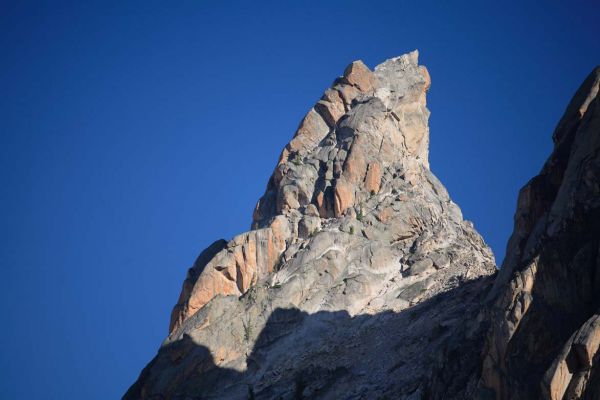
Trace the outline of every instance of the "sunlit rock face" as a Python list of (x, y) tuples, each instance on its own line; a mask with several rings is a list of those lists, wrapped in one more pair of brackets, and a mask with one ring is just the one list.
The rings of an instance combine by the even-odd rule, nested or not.
[(171, 332), (216, 295), (242, 295), (255, 283), (269, 277), (283, 253), (314, 233), (330, 220), (366, 213), (366, 207), (372, 207), (381, 203), (379, 194), (384, 180), (388, 181), (387, 191), (393, 190), (404, 182), (414, 185), (427, 178), (429, 133), (427, 123), (429, 112), (426, 107), (425, 94), (431, 83), (426, 68), (417, 64), (417, 52), (386, 61), (372, 71), (360, 61), (352, 62), (304, 118), (290, 143), (285, 147), (268, 184), (266, 192), (256, 205), (251, 231), (235, 238), (206, 265), (196, 265), (190, 275), (199, 277), (193, 282), (189, 278), (172, 316)]
[(541, 172), (520, 191), (513, 231), (501, 271), (495, 275), (494, 259), (489, 249), (429, 169), (426, 94), (431, 81), (415, 52), (385, 61), (372, 71), (360, 61), (352, 62), (310, 110), (282, 154), (253, 215), (252, 229), (228, 241), (218, 240), (201, 253), (189, 272), (173, 312), (168, 336), (160, 350), (126, 394), (125, 399), (549, 399), (553, 400), (600, 399), (600, 99), (600, 67), (595, 69), (578, 90), (553, 134), (554, 150)]
[[(495, 272), (493, 254), (428, 167), (429, 134), (426, 95), (431, 80), (416, 51), (384, 62), (371, 70), (361, 61), (352, 62), (309, 111), (289, 143), (284, 149), (253, 215), (252, 230), (229, 240), (216, 242), (200, 256), (189, 272), (171, 319), (170, 333), (155, 359), (149, 364), (125, 397), (151, 399), (217, 398), (230, 399), (265, 398), (422, 398), (433, 392), (432, 387), (447, 387), (446, 395), (476, 388), (477, 368), (484, 334), (475, 322), (481, 299)], [(457, 354), (453, 366), (444, 363), (461, 343), (472, 343)], [(448, 376), (458, 364), (463, 371), (460, 376)]]
[[(293, 138), (283, 151), (264, 195), (257, 204), (253, 219), (253, 230), (236, 237), (205, 265), (195, 265), (197, 279), (185, 288), (173, 316), (171, 331), (217, 295), (242, 295), (256, 282), (270, 278), (276, 268), (293, 259), (301, 248), (314, 241), (309, 237), (321, 230), (329, 232), (331, 227), (340, 232), (338, 223), (355, 221), (353, 228), (358, 236), (370, 240), (386, 238), (378, 246), (385, 249), (398, 240), (404, 244), (416, 239), (428, 224), (436, 220), (451, 218), (462, 225), (460, 211), (449, 199), (445, 190), (428, 169), (428, 152), (429, 134), (427, 122), (429, 114), (424, 96), (431, 83), (426, 68), (417, 64), (417, 52), (385, 61), (371, 72), (361, 61), (352, 62), (303, 119)], [(484, 245), (481, 258), (490, 261), (491, 254)], [(438, 236), (446, 234), (439, 229)]]
[(507, 249), (507, 255), (489, 298), (493, 304), (485, 318), (490, 320), (491, 327), (485, 350), (482, 379), (480, 384), (482, 396), (499, 399), (600, 399), (600, 251), (600, 101), (597, 96), (600, 83), (600, 67), (597, 67), (588, 77), (576, 93), (553, 134), (554, 150), (539, 175), (533, 178), (520, 192), (515, 220), (515, 227)]

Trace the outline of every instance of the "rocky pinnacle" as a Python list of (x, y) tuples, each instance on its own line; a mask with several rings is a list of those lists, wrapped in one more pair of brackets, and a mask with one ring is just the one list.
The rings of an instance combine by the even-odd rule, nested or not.
[(497, 273), (493, 254), (428, 167), (429, 134), (426, 95), (431, 83), (426, 67), (418, 65), (417, 51), (385, 61), (372, 70), (359, 60), (351, 63), (307, 113), (290, 142), (284, 148), (253, 214), (251, 229), (227, 241), (219, 239), (201, 253), (188, 273), (172, 313), (169, 333), (158, 352), (123, 398), (128, 399), (513, 399), (600, 399), (600, 102), (597, 97), (600, 84), (600, 67), (595, 69), (578, 90), (553, 134), (554, 150), (541, 172), (520, 191), (515, 219), (515, 225), (501, 270)]
[(428, 379), (449, 336), (479, 304), (479, 295), (496, 269), (492, 253), (429, 169), (428, 152), (429, 136), (426, 94), (431, 82), (426, 68), (419, 65), (417, 51), (382, 62), (372, 71), (360, 60), (350, 64), (305, 116), (291, 141), (283, 150), (263, 195), (256, 205), (251, 230), (226, 241), (218, 241), (205, 250), (190, 269), (171, 319), (170, 333), (159, 352), (125, 398), (186, 398), (200, 395), (209, 398), (247, 399), (250, 393), (257, 398), (293, 398), (300, 395), (310, 398), (364, 398), (368, 396), (407, 396), (424, 393)]

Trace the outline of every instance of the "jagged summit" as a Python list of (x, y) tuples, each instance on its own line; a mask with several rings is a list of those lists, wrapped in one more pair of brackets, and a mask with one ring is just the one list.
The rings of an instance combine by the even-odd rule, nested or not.
[(382, 170), (392, 162), (403, 162), (410, 169), (415, 161), (428, 167), (428, 153), (429, 135), (427, 122), (429, 117), (425, 94), (430, 85), (429, 75), (425, 67), (418, 65), (417, 51), (389, 60), (377, 66), (373, 72), (360, 61), (352, 62), (303, 119), (294, 137), (284, 149), (264, 195), (258, 203), (254, 216), (254, 227), (263, 227), (275, 215), (288, 214), (293, 210), (303, 211), (309, 203), (316, 206), (320, 217), (324, 218), (340, 216), (353, 206), (356, 198), (372, 192), (378, 192)]
[(360, 61), (352, 62), (303, 119), (293, 138), (286, 146), (268, 183), (266, 191), (255, 207), (252, 230), (235, 238), (206, 265), (202, 262), (196, 263), (184, 285), (180, 299), (173, 313), (170, 330), (174, 329), (216, 295), (243, 294), (253, 284), (271, 274), (280, 262), (281, 256), (293, 242), (311, 237), (328, 219), (365, 214), (363, 209), (372, 197), (379, 194), (384, 179), (390, 181), (399, 177), (411, 184), (417, 183), (428, 167), (428, 115), (425, 94), (431, 83), (426, 68), (418, 65), (417, 51), (386, 61), (371, 71)]
[(258, 202), (254, 214), (253, 230), (234, 239), (217, 253), (210, 264), (196, 263), (185, 283), (180, 300), (173, 313), (171, 330), (199, 309), (217, 294), (244, 294), (253, 283), (272, 273), (289, 244), (314, 234), (326, 219), (360, 215), (366, 202), (380, 191), (384, 172), (394, 170), (392, 175), (401, 175), (408, 184), (417, 184), (428, 165), (428, 149), (429, 137), (425, 94), (430, 85), (429, 75), (425, 67), (418, 65), (417, 51), (385, 61), (371, 71), (360, 61), (352, 62), (304, 118), (290, 143), (284, 149), (263, 196)]
[(393, 396), (408, 395), (422, 390), (413, 383), (428, 379), (437, 364), (431, 357), (419, 357), (428, 349), (442, 350), (450, 332), (458, 328), (461, 317), (475, 313), (482, 287), (489, 285), (495, 266), (492, 253), (428, 167), (429, 132), (426, 93), (431, 83), (426, 68), (419, 65), (417, 51), (388, 60), (371, 70), (359, 61), (352, 62), (305, 116), (291, 141), (286, 145), (254, 213), (252, 230), (227, 241), (217, 241), (201, 254), (189, 272), (171, 319), (170, 334), (157, 357), (145, 370), (126, 398), (149, 398), (158, 394), (171, 399), (200, 394), (212, 398), (247, 398), (249, 387), (258, 398), (290, 398), (297, 389), (309, 397), (338, 398), (336, 394), (351, 388), (358, 399), (370, 392)]
[(252, 230), (227, 241), (219, 240), (202, 252), (189, 272), (171, 320), (170, 333), (156, 356), (125, 395), (125, 399), (395, 399), (600, 400), (600, 99), (600, 68), (596, 68), (578, 90), (553, 134), (554, 150), (541, 172), (520, 191), (514, 227), (502, 269), (496, 274), (492, 253), (429, 169), (427, 155), (429, 136), (425, 95), (430, 83), (426, 68), (419, 66), (416, 52), (388, 60), (371, 71), (360, 61), (352, 62), (308, 113), (284, 151), (255, 210)]

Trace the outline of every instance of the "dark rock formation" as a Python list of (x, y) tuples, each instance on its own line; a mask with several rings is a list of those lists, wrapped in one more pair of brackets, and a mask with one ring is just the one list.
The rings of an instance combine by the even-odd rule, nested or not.
[(494, 302), (489, 315), (492, 326), (485, 354), (482, 387), (497, 399), (555, 399), (600, 398), (600, 371), (597, 356), (600, 339), (600, 326), (597, 319), (600, 308), (600, 103), (597, 97), (600, 81), (600, 68), (596, 68), (578, 90), (553, 134), (554, 150), (539, 175), (532, 179), (520, 192), (515, 220), (514, 232), (508, 244), (507, 255), (489, 298)]

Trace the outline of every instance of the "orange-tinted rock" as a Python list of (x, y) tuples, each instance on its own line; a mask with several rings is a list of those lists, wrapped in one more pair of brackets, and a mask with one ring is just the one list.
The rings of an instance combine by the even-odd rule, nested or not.
[(381, 182), (382, 172), (379, 163), (373, 162), (375, 163), (370, 163), (368, 168), (367, 173), (365, 180), (365, 189), (370, 193), (375, 193), (379, 192)]
[(350, 207), (354, 205), (354, 190), (352, 184), (342, 179), (337, 181), (334, 192), (334, 210), (335, 216), (339, 216), (343, 215), (346, 210)]
[(390, 207), (385, 207), (384, 209), (380, 211), (375, 215), (378, 220), (383, 223), (387, 223), (394, 214), (394, 210)]
[(357, 87), (360, 91), (364, 92), (368, 92), (373, 90), (375, 85), (375, 79), (372, 72), (362, 61), (358, 60), (353, 62), (348, 66), (344, 72), (344, 77), (347, 82), (351, 85)]
[(356, 140), (348, 156), (345, 161), (343, 168), (343, 174), (346, 179), (350, 182), (357, 185), (361, 184), (365, 176), (367, 169), (367, 164), (365, 160), (364, 155), (358, 143), (359, 139)]
[(332, 193), (332, 188), (328, 187), (325, 192), (322, 191), (318, 193), (315, 200), (316, 202), (316, 206), (318, 213), (321, 218), (330, 218), (334, 216)]
[(320, 101), (319, 100), (315, 106), (315, 109), (323, 118), (330, 128), (333, 128), (340, 117), (344, 115), (345, 111), (344, 103), (340, 95), (336, 90), (332, 89), (328, 89), (323, 96)]
[(277, 216), (272, 222), (270, 227), (272, 235), (270, 243), (272, 244), (272, 250), (274, 253), (269, 256), (270, 263), (268, 263), (268, 272), (272, 272), (282, 251), (285, 250), (286, 242), (290, 236), (290, 232), (288, 222), (286, 218), (282, 216)]
[(429, 73), (427, 69), (424, 65), (420, 65), (419, 68), (419, 69), (424, 77), (425, 78), (425, 82), (424, 91), (426, 91), (430, 89), (431, 85), (431, 79)]
[(428, 119), (427, 121), (428, 114), (425, 110), (424, 106), (419, 102), (415, 102), (404, 106), (403, 110), (397, 114), (399, 118), (398, 124), (403, 135), (406, 148), (409, 153), (421, 158), (423, 161), (427, 161), (429, 139)]
[(350, 108), (352, 101), (362, 92), (357, 88), (350, 85), (339, 85), (335, 87), (339, 92), (339, 94), (343, 101), (345, 106), (346, 110)]
[(216, 241), (200, 253), (193, 265), (188, 271), (187, 276), (185, 280), (177, 303), (173, 309), (171, 315), (169, 331), (172, 331), (174, 327), (179, 325), (182, 321), (182, 316), (187, 306), (187, 300), (189, 299), (195, 283), (207, 264), (221, 251), (227, 246), (227, 242), (221, 239)]
[(286, 240), (290, 234), (289, 227), (284, 216), (279, 216), (274, 219), (270, 227), (251, 231), (235, 237), (206, 264), (195, 281), (186, 280), (178, 303), (172, 313), (170, 332), (174, 330), (217, 295), (242, 295), (260, 278), (272, 272), (286, 246)]
[(302, 121), (294, 137), (287, 146), (287, 148), (290, 153), (297, 152), (302, 154), (308, 152), (318, 145), (321, 140), (326, 136), (329, 131), (329, 127), (321, 116), (312, 108)]
[(319, 215), (324, 218), (326, 217), (325, 200), (325, 193), (321, 191), (317, 194), (316, 199), (316, 205), (319, 212)]

